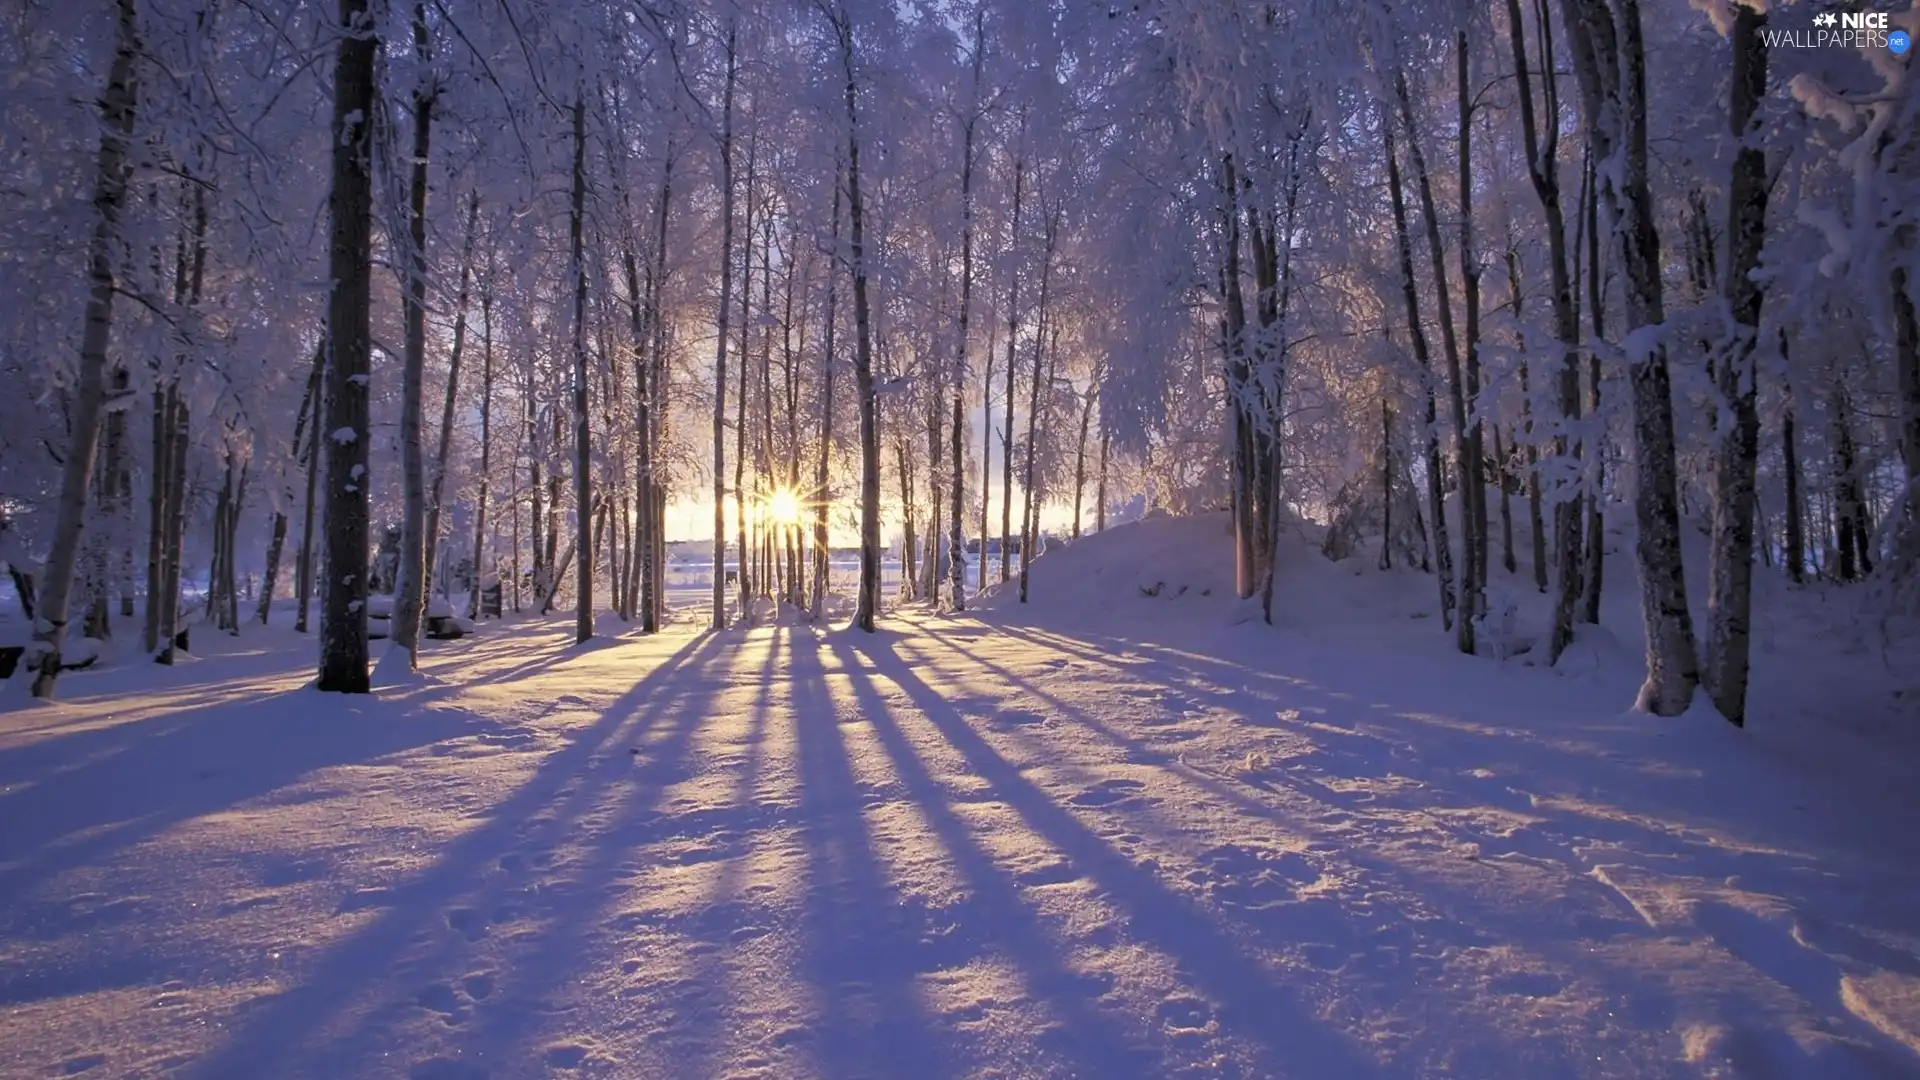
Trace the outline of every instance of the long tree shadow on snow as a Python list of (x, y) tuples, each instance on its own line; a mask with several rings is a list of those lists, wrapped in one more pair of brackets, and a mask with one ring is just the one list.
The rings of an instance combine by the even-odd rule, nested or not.
[[(385, 911), (329, 948), (301, 973), (297, 984), (254, 1005), (225, 1044), (181, 1073), (191, 1080), (245, 1080), (262, 1075), (324, 1077), (358, 1074), (374, 1064), (363, 1057), (387, 1049), (371, 1038), (418, 1001), (394, 997), (391, 978), (436, 974), (458, 935), (444, 936), (441, 950), (394, 965), (414, 947), (420, 933), (451, 926), (450, 913), (484, 910), (466, 902), (513, 887), (499, 877), (512, 856), (558, 841), (609, 786), (633, 775), (627, 745), (647, 732), (669, 708), (709, 689), (702, 664), (718, 651), (723, 639), (708, 633), (692, 640), (643, 676), (592, 723), (538, 765), (535, 775), (489, 811), (486, 822), (448, 842), (433, 865), (383, 898)], [(371, 999), (377, 1000), (349, 1036), (313, 1046), (314, 1036), (351, 1008)], [(435, 1059), (421, 1063), (414, 1072), (479, 1077), (488, 1073), (461, 1062)], [(662, 754), (646, 769), (663, 775), (677, 768), (672, 754)], [(661, 775), (637, 780), (636, 788), (657, 789)], [(668, 740), (684, 745), (687, 731), (669, 733)], [(510, 1039), (516, 1032), (508, 1028), (499, 1037)]]
[(952, 948), (965, 943), (925, 933), (889, 886), (865, 822), (862, 790), (856, 783), (816, 641), (811, 634), (795, 634), (790, 653), (802, 830), (808, 854), (807, 885), (802, 911), (803, 973), (820, 997), (815, 1054), (825, 1077), (950, 1076), (960, 1064), (926, 1011), (915, 977), (959, 961)]
[[(1753, 793), (1727, 790), (1727, 778), (1667, 761), (1657, 722), (1603, 720), (1598, 728), (1503, 721), (1513, 703), (1489, 700), (1487, 717), (1448, 716), (1419, 708), (1432, 680), (1485, 677), (1491, 672), (1449, 670), (1485, 662), (1447, 656), (1377, 683), (1325, 685), (1310, 677), (1320, 650), (1292, 659), (1295, 676), (1271, 668), (1285, 653), (1256, 668), (1237, 661), (1232, 641), (1218, 658), (1193, 651), (1194, 647), (1087, 632), (996, 626), (1002, 632), (1128, 677), (1127, 667), (1182, 673), (1179, 694), (1210, 706), (1223, 722), (1307, 735), (1314, 747), (1307, 758), (1234, 776), (1196, 770), (1176, 754), (1121, 733), (1035, 684), (968, 652), (1023, 693), (1045, 700), (1053, 714), (1126, 748), (1131, 761), (1155, 764), (1234, 806), (1301, 826), (1297, 806), (1318, 806), (1361, 826), (1361, 835), (1414, 822), (1476, 858), (1492, 887), (1462, 887), (1461, 880), (1433, 873), (1432, 859), (1408, 859), (1369, 844), (1341, 846), (1341, 858), (1383, 882), (1399, 882), (1402, 900), (1441, 916), (1421, 925), (1454, 927), (1457, 943), (1468, 947), (1518, 933), (1561, 980), (1593, 980), (1636, 1002), (1648, 1026), (1666, 1026), (1680, 1007), (1670, 987), (1643, 972), (1620, 968), (1589, 947), (1589, 939), (1622, 934), (1657, 937), (1680, 928), (1656, 925), (1624, 885), (1593, 873), (1594, 862), (1652, 863), (1658, 877), (1672, 878), (1663, 860), (1685, 859), (1686, 877), (1707, 893), (1736, 877), (1759, 889), (1799, 897), (1819, 910), (1836, 901), (1864, 930), (1903, 931), (1908, 920), (1894, 907), (1855, 904), (1844, 864), (1813, 847), (1798, 850), (1739, 816)], [(1522, 870), (1557, 874), (1572, 904), (1514, 905), (1497, 885), (1499, 876)], [(1694, 932), (1717, 939), (1745, 963), (1753, 949), (1706, 922)], [(1776, 951), (1800, 952), (1794, 923), (1770, 923)], [(1835, 1032), (1862, 1035), (1844, 1009), (1826, 1009)], [(964, 651), (959, 635), (939, 635), (946, 645)], [(1755, 975), (1771, 977), (1764, 964), (1752, 964)], [(1347, 678), (1356, 668), (1331, 665)], [(1264, 931), (1286, 936), (1285, 924)]]
[(1126, 911), (1131, 932), (1175, 961), (1196, 986), (1218, 1004), (1222, 1031), (1241, 1037), (1259, 1055), (1268, 1076), (1384, 1078), (1402, 1075), (1344, 1034), (1325, 1026), (1291, 988), (1275, 981), (1218, 922), (1186, 896), (1169, 888), (1154, 872), (1137, 865), (1107, 844), (997, 752), (945, 698), (913, 672), (914, 665), (895, 653), (885, 638), (857, 641), (853, 648), (871, 661), (875, 671), (897, 684), (920, 713), (1032, 831), (1052, 845), (1104, 890), (1110, 901)]
[(0, 890), (0, 937), (10, 936), (44, 911), (28, 895), (55, 874), (108, 861), (116, 853), (192, 819), (226, 810), (274, 791), (321, 769), (373, 762), (484, 729), (484, 722), (462, 710), (414, 710), (373, 697), (320, 696), (309, 689), (188, 710), (86, 731), (0, 753), (0, 773), (13, 774), (30, 761), (35, 773), (23, 789), (0, 796)]
[[(745, 851), (729, 847), (708, 902), (686, 911), (659, 906), (633, 875), (716, 853), (676, 850), (677, 845), (726, 833), (739, 841), (763, 836), (775, 817), (750, 798), (763, 755), (775, 655), (772, 649), (758, 674), (759, 691), (748, 718), (743, 774), (731, 800), (721, 805), (663, 805), (668, 789), (695, 775), (696, 740), (707, 722), (721, 717), (716, 698), (729, 684), (742, 635), (709, 633), (701, 664), (647, 690), (647, 704), (619, 741), (651, 734), (644, 746), (634, 746), (630, 778), (602, 784), (595, 790), (618, 801), (591, 807), (592, 822), (576, 813), (545, 835), (567, 835), (576, 843), (564, 865), (553, 868), (565, 883), (540, 886), (537, 918), (547, 926), (535, 939), (503, 949), (503, 968), (487, 975), (500, 984), (492, 999), (471, 1006), (481, 1021), (458, 1037), (462, 1059), (435, 1058), (447, 1080), (517, 1076), (542, 1067), (537, 1041), (552, 1019), (530, 1003), (555, 1001), (581, 981), (612, 978), (606, 969), (617, 955), (693, 954), (692, 971), (672, 982), (673, 1009), (646, 1035), (659, 1054), (675, 1062), (676, 1076), (720, 1076), (730, 980), (721, 946), (757, 914), (733, 899), (731, 885)], [(382, 989), (389, 1003), (377, 1022), (389, 1026), (414, 1006), (411, 987), (449, 985), (465, 970), (462, 942), (448, 936), (440, 949), (405, 966), (406, 981)], [(484, 885), (458, 899), (462, 908), (481, 912), (528, 903), (525, 874), (490, 876)], [(588, 1047), (563, 1041), (547, 1051), (546, 1064), (564, 1067)], [(636, 983), (620, 988), (623, 998), (667, 989)], [(415, 1069), (422, 1080), (441, 1080), (432, 1067)], [(497, 1072), (484, 1074), (471, 1061), (492, 1061)], [(369, 1052), (392, 1041), (377, 1038), (364, 1041)], [(614, 911), (598, 907), (610, 896)], [(538, 855), (538, 842), (522, 845)]]

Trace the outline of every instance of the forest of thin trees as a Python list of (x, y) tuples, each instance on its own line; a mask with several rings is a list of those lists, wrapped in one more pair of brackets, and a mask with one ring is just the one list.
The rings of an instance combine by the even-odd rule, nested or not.
[[(83, 636), (168, 663), (198, 635), (281, 619), (316, 637), (319, 690), (363, 693), (371, 685), (370, 613), (393, 641), (379, 664), (410, 670), (435, 619), (569, 611), (584, 642), (607, 614), (653, 632), (667, 619), (667, 542), (711, 530), (713, 628), (782, 608), (871, 630), (889, 601), (965, 610), (976, 581), (1026, 597), (1039, 536), (1098, 532), (1122, 504), (1230, 513), (1237, 593), (1269, 622), (1289, 601), (1275, 574), (1289, 535), (1323, 526), (1326, 551), (1431, 574), (1439, 622), (1461, 652), (1480, 653), (1499, 596), (1538, 595), (1548, 664), (1599, 618), (1607, 580), (1637, 581), (1648, 671), (1639, 707), (1672, 716), (1704, 692), (1728, 720), (1743, 721), (1756, 574), (1920, 607), (1920, 534), (1909, 497), (1920, 470), (1920, 91), (1907, 50), (1780, 39), (1829, 5), (1723, 0), (1499, 0), (1493, 3), (993, 0), (134, 0), (72, 5), (27, 1), (0, 14), (0, 554), (35, 635), (20, 676), (47, 697)], [(843, 543), (861, 549), (850, 598), (827, 559)], [(892, 544), (902, 580), (883, 596), (882, 546)], [(1920, 33), (1910, 3), (1889, 24)]]

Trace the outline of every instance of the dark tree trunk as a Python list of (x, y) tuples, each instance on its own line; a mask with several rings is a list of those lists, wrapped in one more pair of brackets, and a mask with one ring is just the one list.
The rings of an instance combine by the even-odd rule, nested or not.
[(370, 271), (372, 214), (371, 123), (374, 105), (374, 67), (378, 43), (369, 16), (367, 0), (340, 0), (341, 35), (336, 59), (330, 206), (330, 353), (324, 414), (333, 433), (327, 440), (327, 574), (322, 611), (320, 666), (316, 686), (321, 691), (365, 693), (369, 686), (366, 610), (368, 555), (368, 380), (370, 372)]

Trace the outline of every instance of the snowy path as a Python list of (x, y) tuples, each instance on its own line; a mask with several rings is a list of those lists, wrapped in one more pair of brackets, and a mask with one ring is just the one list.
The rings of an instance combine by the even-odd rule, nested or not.
[(1814, 818), (1794, 806), (1829, 796), (1724, 733), (1576, 713), (1564, 682), (1424, 650), (1269, 635), (1104, 634), (1091, 619), (1049, 627), (906, 616), (876, 638), (792, 626), (568, 647), (557, 624), (528, 624), (434, 653), (428, 683), (350, 703), (305, 692), (300, 642), (197, 662), (136, 696), (115, 696), (108, 671), (61, 708), (0, 714), (0, 1076), (225, 1078), (814, 1077), (1909, 1077), (1920, 1075), (1920, 914), (1910, 822), (1887, 823), (1874, 802)]

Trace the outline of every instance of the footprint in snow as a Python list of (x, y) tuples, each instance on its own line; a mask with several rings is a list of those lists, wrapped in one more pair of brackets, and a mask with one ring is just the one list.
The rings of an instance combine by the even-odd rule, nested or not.
[(1169, 998), (1160, 1003), (1155, 1010), (1156, 1017), (1170, 1034), (1200, 1034), (1206, 1032), (1213, 1022), (1213, 1008), (1208, 1002), (1196, 997), (1181, 995)]
[(486, 921), (476, 912), (468, 908), (456, 908), (449, 911), (446, 916), (446, 922), (449, 928), (464, 935), (470, 941), (477, 941), (487, 936), (489, 931)]
[(422, 989), (416, 996), (416, 1005), (441, 1015), (448, 1025), (457, 1025), (466, 1019), (466, 1010), (458, 995), (451, 986), (444, 984), (434, 984)]
[(1014, 878), (1018, 884), (1031, 887), (1059, 884), (1076, 880), (1080, 875), (1069, 862), (1063, 860), (1031, 868), (1017, 873)]
[(990, 727), (1000, 731), (1009, 731), (1034, 726), (1043, 726), (1046, 722), (1046, 717), (1036, 712), (1017, 710), (1003, 710), (993, 715), (988, 722)]
[(1159, 803), (1159, 799), (1133, 794), (1146, 786), (1142, 781), (1124, 778), (1114, 778), (1101, 781), (1067, 799), (1072, 805), (1084, 807), (1106, 807), (1125, 802), (1134, 805), (1153, 805)]
[(577, 1044), (566, 1043), (553, 1046), (546, 1051), (545, 1060), (550, 1067), (562, 1070), (576, 1070), (586, 1063), (590, 1053), (587, 1047)]
[(92, 1053), (71, 1058), (61, 1064), (60, 1069), (62, 1075), (71, 1076), (86, 1072), (106, 1063), (109, 1057), (103, 1053)]

